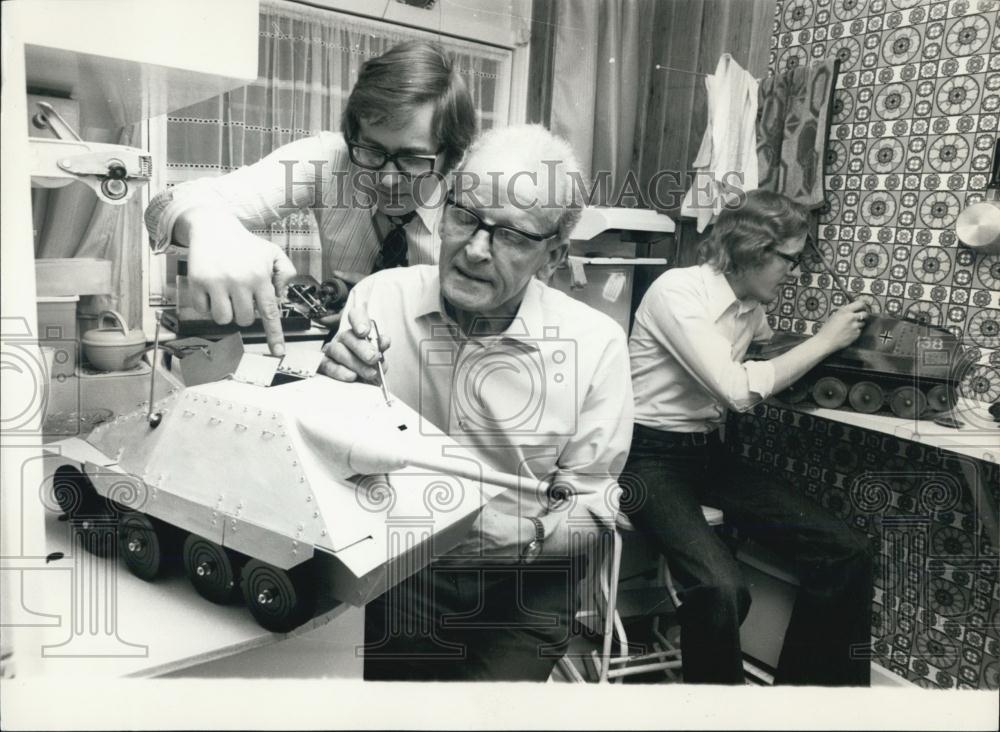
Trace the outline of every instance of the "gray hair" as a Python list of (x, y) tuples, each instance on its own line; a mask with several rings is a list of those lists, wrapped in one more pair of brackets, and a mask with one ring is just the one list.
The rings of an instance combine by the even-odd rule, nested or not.
[(568, 242), (570, 234), (581, 217), (583, 206), (582, 197), (577, 195), (578, 187), (585, 184), (579, 162), (570, 144), (563, 138), (553, 133), (540, 124), (521, 124), (490, 129), (477, 138), (468, 149), (455, 174), (459, 175), (476, 155), (500, 153), (518, 164), (517, 171), (525, 171), (536, 184), (539, 207), (557, 228), (560, 242)]

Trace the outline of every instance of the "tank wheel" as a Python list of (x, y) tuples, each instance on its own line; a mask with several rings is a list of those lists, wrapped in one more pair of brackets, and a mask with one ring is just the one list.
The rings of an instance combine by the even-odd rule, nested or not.
[[(87, 551), (101, 557), (112, 556), (116, 541), (115, 532), (119, 514), (112, 510), (108, 503), (96, 490), (93, 484), (84, 472), (72, 466), (65, 465), (57, 468), (53, 476), (51, 495), (44, 498), (49, 509), (62, 511), (69, 520), (74, 532), (73, 542)], [(53, 507), (49, 502), (50, 498), (56, 503)]]
[(813, 399), (819, 406), (832, 409), (837, 408), (844, 404), (848, 394), (848, 390), (846, 385), (841, 379), (831, 376), (827, 376), (819, 379), (813, 387), (812, 392)]
[(927, 407), (927, 399), (922, 392), (913, 387), (903, 386), (894, 390), (890, 396), (889, 401), (890, 408), (895, 416), (907, 419), (914, 419), (919, 418)]
[(242, 572), (242, 591), (248, 607), (255, 620), (264, 628), (273, 632), (288, 632), (312, 617), (316, 606), (315, 584), (311, 575), (312, 561), (286, 571), (256, 559), (250, 559), (244, 566)]
[(130, 572), (143, 580), (150, 581), (160, 574), (169, 563), (171, 559), (176, 557), (176, 537), (172, 528), (153, 518), (138, 512), (124, 512), (119, 520), (118, 531), (118, 545), (119, 553)]
[(946, 384), (937, 384), (929, 389), (926, 395), (929, 409), (936, 412), (945, 412), (954, 408), (956, 404), (956, 391), (953, 386)]
[(862, 413), (873, 413), (878, 411), (884, 402), (884, 393), (881, 387), (876, 383), (869, 381), (861, 381), (852, 386), (848, 394), (848, 399), (851, 406), (855, 411)]
[(217, 604), (228, 604), (236, 601), (239, 596), (238, 580), (239, 576), (239, 567), (246, 559), (207, 539), (190, 533), (184, 540), (183, 553), (185, 572), (197, 592), (206, 599)]
[(52, 497), (60, 510), (72, 518), (78, 515), (83, 516), (100, 516), (109, 513), (107, 506), (102, 498), (96, 491), (89, 478), (81, 471), (71, 466), (64, 465), (57, 468), (53, 476), (52, 489)]
[(807, 398), (810, 392), (810, 386), (808, 382), (804, 380), (799, 380), (788, 387), (780, 393), (776, 395), (779, 400), (787, 404), (792, 405), (798, 404)]

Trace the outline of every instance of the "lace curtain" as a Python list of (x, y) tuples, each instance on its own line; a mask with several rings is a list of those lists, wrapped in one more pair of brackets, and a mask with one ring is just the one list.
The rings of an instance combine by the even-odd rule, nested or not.
[[(432, 33), (395, 26), (295, 4), (270, 0), (261, 3), (259, 30), (259, 81), (168, 115), (165, 181), (167, 187), (194, 178), (221, 174), (255, 162), (283, 144), (325, 130), (339, 130), (341, 115), (362, 64), (403, 40), (421, 38), (436, 40), (454, 55), (474, 101), (481, 129), (506, 124), (509, 87), (510, 51), (438, 36)], [(320, 276), (320, 247), (312, 212), (304, 208), (265, 231), (253, 231), (285, 248), (299, 272)]]

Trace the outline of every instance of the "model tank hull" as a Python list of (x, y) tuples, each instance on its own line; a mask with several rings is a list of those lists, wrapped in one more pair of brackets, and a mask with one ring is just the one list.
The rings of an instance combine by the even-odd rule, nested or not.
[[(949, 331), (912, 320), (875, 316), (867, 321), (860, 335), (853, 344), (831, 355), (790, 387), (776, 396), (781, 400), (794, 404), (810, 399), (820, 406), (830, 408), (845, 408), (867, 413), (886, 411), (903, 418), (927, 418), (953, 408), (958, 377), (968, 364), (968, 358), (959, 340)], [(749, 358), (760, 360), (775, 358), (807, 340), (809, 336), (780, 332), (767, 344), (750, 353)]]
[[(361, 605), (464, 539), (480, 507), (501, 489), (451, 474), (401, 467), (388, 474), (359, 476), (353, 458), (360, 446), (373, 445), (382, 453), (403, 447), (433, 456), (454, 443), (447, 436), (417, 429), (420, 416), (398, 401), (388, 406), (377, 388), (315, 377), (270, 388), (229, 379), (180, 389), (155, 404), (96, 427), (85, 441), (75, 437), (56, 444), (52, 492), (59, 507), (82, 532), (105, 531), (88, 545), (114, 547), (132, 573), (149, 582), (173, 566), (183, 569), (200, 595), (216, 604), (244, 600), (258, 624), (281, 633), (302, 624), (320, 610), (321, 597)], [(452, 498), (441, 505), (440, 493), (444, 484)]]

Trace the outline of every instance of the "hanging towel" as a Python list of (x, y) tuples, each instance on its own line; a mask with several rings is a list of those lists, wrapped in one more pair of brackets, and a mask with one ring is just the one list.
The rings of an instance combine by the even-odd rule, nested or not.
[(837, 69), (836, 60), (828, 60), (805, 67), (798, 67), (761, 81), (759, 88), (759, 111), (756, 126), (759, 188), (781, 193), (809, 208), (821, 207), (824, 203), (823, 168)]
[(693, 163), (695, 170), (695, 181), (685, 196), (680, 214), (697, 217), (697, 229), (700, 233), (722, 209), (727, 199), (727, 192), (735, 189), (752, 190), (758, 187), (757, 145), (755, 127), (758, 99), (758, 82), (732, 58), (731, 54), (725, 53), (720, 58), (714, 74), (705, 77), (708, 103), (708, 122), (698, 153)]

